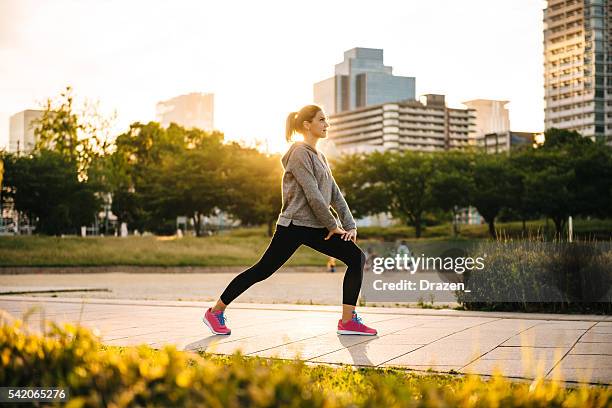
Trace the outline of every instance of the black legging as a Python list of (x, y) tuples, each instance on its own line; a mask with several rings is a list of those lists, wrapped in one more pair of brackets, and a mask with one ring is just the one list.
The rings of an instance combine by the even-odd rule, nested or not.
[(322, 253), (340, 260), (348, 266), (343, 281), (343, 304), (355, 306), (360, 290), (363, 278), (363, 271), (366, 259), (365, 253), (351, 240), (346, 241), (342, 239), (340, 234), (333, 234), (328, 240), (324, 239), (329, 232), (327, 228), (315, 228), (295, 225), (291, 222), (289, 226), (278, 225), (269, 246), (259, 261), (254, 265), (234, 278), (227, 287), (220, 298), (226, 306), (252, 285), (268, 278), (282, 266), (302, 244), (312, 248)]

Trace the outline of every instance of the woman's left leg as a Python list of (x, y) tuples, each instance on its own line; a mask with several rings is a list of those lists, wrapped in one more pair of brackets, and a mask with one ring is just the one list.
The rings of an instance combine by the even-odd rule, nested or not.
[(337, 333), (343, 335), (377, 335), (377, 330), (366, 326), (358, 316), (355, 309), (363, 279), (363, 272), (366, 260), (366, 254), (352, 241), (344, 241), (339, 234), (334, 234), (327, 240), (323, 239), (329, 234), (326, 228), (320, 229), (312, 229), (303, 244), (329, 256), (336, 258), (344, 262), (347, 266), (347, 270), (344, 277), (343, 284), (343, 307), (342, 318), (338, 322), (338, 328)]

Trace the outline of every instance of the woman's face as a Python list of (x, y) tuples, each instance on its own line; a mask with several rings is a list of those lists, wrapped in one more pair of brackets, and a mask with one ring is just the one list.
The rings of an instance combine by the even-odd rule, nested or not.
[(319, 138), (326, 138), (328, 129), (330, 126), (328, 119), (324, 111), (319, 110), (311, 122), (305, 122), (304, 127), (309, 130), (312, 136)]

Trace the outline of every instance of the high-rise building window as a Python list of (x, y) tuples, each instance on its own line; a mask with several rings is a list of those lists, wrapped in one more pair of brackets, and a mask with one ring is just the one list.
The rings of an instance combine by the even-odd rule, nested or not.
[(345, 75), (344, 75), (342, 76), (341, 77), (341, 87), (342, 103), (341, 107), (342, 111), (345, 111), (350, 109), (350, 84), (349, 77)]
[(356, 76), (356, 107), (362, 107), (366, 106), (366, 82), (367, 80), (366, 75), (367, 74), (363, 73)]

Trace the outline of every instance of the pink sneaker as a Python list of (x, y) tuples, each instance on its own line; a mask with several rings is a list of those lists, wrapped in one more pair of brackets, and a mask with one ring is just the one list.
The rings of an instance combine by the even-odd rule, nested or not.
[(367, 327), (364, 323), (363, 325), (361, 318), (357, 316), (357, 312), (353, 311), (352, 319), (343, 324), (342, 319), (338, 320), (338, 328), (337, 333), (340, 334), (365, 335), (375, 335), (378, 333), (375, 329)]
[(205, 314), (202, 318), (203, 322), (209, 327), (214, 334), (229, 335), (231, 331), (225, 324), (226, 318), (223, 311), (212, 312), (212, 308), (208, 308)]

